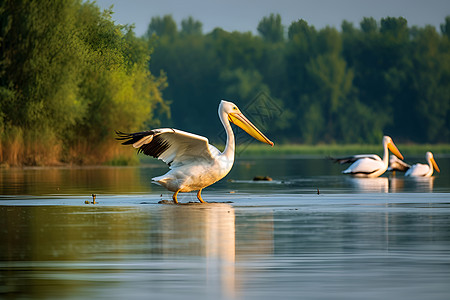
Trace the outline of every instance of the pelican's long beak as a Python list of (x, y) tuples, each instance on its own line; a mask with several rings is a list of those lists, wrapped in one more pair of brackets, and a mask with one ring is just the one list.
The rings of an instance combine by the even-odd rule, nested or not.
[(434, 168), (437, 172), (440, 172), (440, 170), (435, 160), (434, 161), (434, 157), (430, 157), (432, 158), (430, 159), (432, 164)]
[(402, 160), (404, 159), (402, 155), (397, 148), (393, 142), (389, 142), (388, 145), (389, 150), (396, 156)]
[(229, 113), (228, 116), (229, 121), (233, 123), (238, 126), (244, 130), (250, 135), (256, 139), (260, 141), (268, 144), (272, 146), (275, 144), (271, 141), (258, 130), (242, 113), (238, 112), (234, 113)]

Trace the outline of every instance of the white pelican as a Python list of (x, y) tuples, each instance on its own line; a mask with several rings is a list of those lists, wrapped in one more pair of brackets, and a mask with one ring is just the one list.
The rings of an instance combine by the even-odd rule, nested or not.
[(160, 159), (169, 165), (170, 171), (163, 175), (152, 178), (154, 182), (173, 192), (173, 200), (177, 205), (177, 193), (182, 192), (198, 191), (197, 197), (200, 202), (205, 203), (201, 196), (202, 189), (216, 182), (226, 176), (232, 168), (235, 152), (235, 140), (230, 121), (243, 129), (255, 139), (273, 146), (273, 142), (266, 137), (243, 115), (235, 104), (221, 100), (218, 111), (219, 117), (225, 129), (227, 137), (225, 149), (222, 153), (215, 147), (209, 144), (207, 138), (179, 130), (168, 128), (156, 129), (142, 132), (132, 133), (117, 132), (119, 140), (126, 140), (121, 144), (126, 145), (130, 144), (144, 154)]
[(413, 165), (406, 171), (405, 176), (429, 177), (431, 177), (433, 173), (433, 166), (437, 172), (441, 172), (431, 152), (427, 152), (426, 155), (426, 159), (428, 163), (429, 164), (422, 164), (418, 163)]
[(392, 171), (393, 172), (397, 171), (406, 172), (411, 166), (398, 158), (394, 155), (391, 155), (389, 160), (389, 164), (388, 171)]
[(393, 154), (402, 159), (403, 157), (389, 136), (383, 136), (383, 146), (384, 150), (383, 159), (382, 159), (377, 155), (373, 154), (369, 154), (357, 155), (333, 160), (342, 164), (345, 163), (353, 163), (346, 169), (342, 173), (346, 174), (350, 174), (357, 177), (377, 177), (383, 174), (387, 170), (388, 166), (388, 150), (392, 151)]

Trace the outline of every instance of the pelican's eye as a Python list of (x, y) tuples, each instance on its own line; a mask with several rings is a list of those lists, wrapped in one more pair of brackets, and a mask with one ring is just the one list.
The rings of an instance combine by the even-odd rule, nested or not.
[(237, 109), (236, 105), (234, 108), (233, 106), (233, 110), (237, 110)]

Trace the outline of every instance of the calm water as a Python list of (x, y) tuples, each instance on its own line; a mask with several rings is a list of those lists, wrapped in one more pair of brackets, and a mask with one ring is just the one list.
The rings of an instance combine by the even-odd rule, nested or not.
[[(321, 158), (298, 158), (264, 159), (239, 158), (230, 174), (222, 181), (204, 190), (203, 198), (211, 204), (168, 205), (158, 204), (160, 200), (170, 199), (172, 194), (150, 183), (150, 178), (166, 171), (165, 164), (131, 167), (1, 169), (0, 174), (0, 298), (11, 299), (124, 299), (303, 299), (450, 299), (450, 157), (437, 157), (442, 172), (429, 179), (404, 178), (402, 174), (388, 175), (375, 179), (355, 179), (339, 174), (343, 167)], [(180, 202), (196, 201), (195, 193), (179, 194)], [(255, 182), (251, 179), (256, 175), (273, 177), (271, 182)], [(96, 193), (98, 204), (84, 204)], [(416, 157), (410, 160), (424, 162), (424, 157)]]

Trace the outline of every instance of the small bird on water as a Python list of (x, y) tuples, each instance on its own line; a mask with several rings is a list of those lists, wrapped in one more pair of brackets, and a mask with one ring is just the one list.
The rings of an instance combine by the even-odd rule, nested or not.
[(91, 197), (92, 195), (92, 202), (90, 202), (87, 200), (86, 199), (85, 204), (91, 204), (89, 203), (93, 204), (97, 204), (98, 203), (94, 200), (96, 199), (96, 194), (92, 194)]

